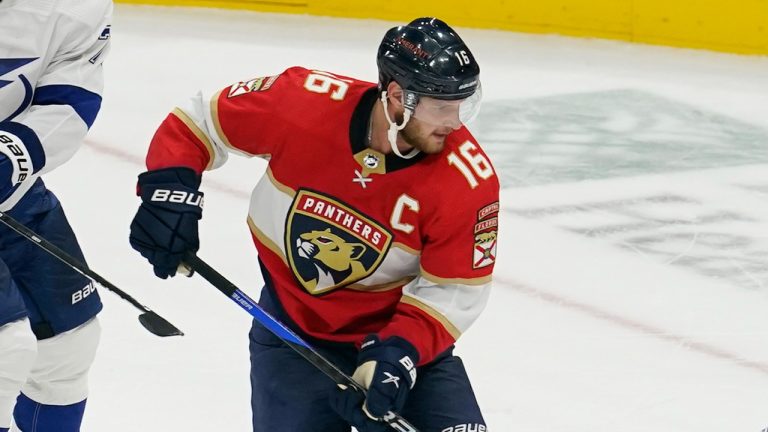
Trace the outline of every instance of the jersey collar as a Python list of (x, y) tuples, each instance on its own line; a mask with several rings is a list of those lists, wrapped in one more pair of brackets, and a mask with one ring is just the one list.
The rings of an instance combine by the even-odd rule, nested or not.
[(374, 105), (378, 99), (378, 92), (376, 87), (372, 87), (363, 94), (354, 111), (351, 120), (349, 134), (352, 154), (357, 163), (361, 166), (363, 175), (368, 175), (369, 173), (382, 174), (409, 167), (422, 160), (427, 154), (421, 153), (410, 159), (403, 159), (392, 153), (386, 155), (367, 147), (367, 132)]

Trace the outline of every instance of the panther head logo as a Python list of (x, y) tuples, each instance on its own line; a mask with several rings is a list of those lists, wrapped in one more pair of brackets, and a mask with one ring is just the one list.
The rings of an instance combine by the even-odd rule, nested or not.
[(496, 231), (492, 231), (490, 232), (482, 233), (475, 235), (475, 240), (477, 243), (481, 243), (490, 242), (497, 239), (497, 235)]
[(357, 280), (366, 273), (365, 267), (359, 260), (367, 248), (363, 243), (349, 243), (342, 238), (334, 234), (328, 228), (321, 231), (316, 230), (301, 234), (295, 241), (299, 257), (312, 261), (317, 271), (317, 278), (306, 282), (310, 290), (343, 284), (349, 281)]
[(386, 256), (393, 238), (392, 233), (375, 220), (352, 207), (320, 192), (304, 189), (299, 189), (286, 219), (285, 240), (284, 244), (287, 261), (298, 283), (311, 295), (322, 295), (365, 279), (374, 273)]

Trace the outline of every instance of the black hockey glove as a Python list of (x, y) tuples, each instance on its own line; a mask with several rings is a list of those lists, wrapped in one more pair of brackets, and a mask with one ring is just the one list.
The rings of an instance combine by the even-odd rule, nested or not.
[(346, 421), (360, 432), (389, 432), (393, 430), (384, 422), (372, 419), (365, 414), (362, 408), (365, 398), (362, 392), (357, 391), (353, 389), (342, 389), (337, 386), (330, 396), (330, 403), (334, 410)]
[(11, 195), (14, 190), (14, 185), (12, 181), (13, 168), (12, 161), (4, 154), (0, 152), (0, 202), (4, 201), (5, 199)]
[(409, 392), (414, 386), (416, 379), (416, 365), (418, 361), (418, 354), (415, 348), (407, 341), (398, 337), (392, 337), (382, 341), (375, 335), (369, 335), (364, 341), (358, 357), (358, 366), (352, 377), (367, 390), (367, 397), (361, 407), (357, 405), (354, 410), (349, 407), (355, 407), (354, 401), (360, 397), (359, 393), (351, 389), (342, 390), (342, 395), (332, 397), (331, 402), (334, 409), (351, 424), (359, 428), (355, 422), (360, 422), (359, 408), (371, 419), (377, 420), (384, 416), (388, 411), (400, 412), (404, 406)]
[(142, 202), (130, 226), (130, 244), (153, 265), (155, 274), (164, 279), (174, 275), (186, 252), (199, 250), (198, 222), (202, 215), (203, 193), (198, 191), (201, 179), (191, 168), (175, 167), (146, 172), (139, 175), (138, 192)]
[(35, 133), (28, 127), (19, 123), (0, 121), (0, 202), (4, 201), (14, 193), (24, 181), (31, 181), (32, 175), (41, 169), (45, 161), (44, 151)]

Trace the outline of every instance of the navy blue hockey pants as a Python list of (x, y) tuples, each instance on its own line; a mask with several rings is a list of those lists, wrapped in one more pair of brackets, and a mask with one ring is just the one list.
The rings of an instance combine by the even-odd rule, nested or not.
[[(254, 320), (250, 334), (251, 376), (253, 432), (349, 432), (352, 428), (331, 409), (327, 398), (336, 384), (260, 324)], [(461, 359), (453, 354), (451, 348), (430, 363), (419, 368), (417, 383), (410, 393), (402, 415), (422, 432), (450, 432), (459, 431), (486, 432), (486, 427)], [(314, 348), (345, 372), (351, 375), (356, 366), (357, 348), (344, 345), (330, 347), (315, 344)]]
[[(102, 304), (90, 280), (81, 275), (25, 238), (0, 223), (0, 325), (28, 316), (38, 339), (45, 339), (74, 328), (88, 321), (101, 310)], [(74, 257), (85, 262), (76, 238), (55, 195), (46, 189), (42, 181), (38, 179), (36, 183), (13, 209), (6, 213)]]

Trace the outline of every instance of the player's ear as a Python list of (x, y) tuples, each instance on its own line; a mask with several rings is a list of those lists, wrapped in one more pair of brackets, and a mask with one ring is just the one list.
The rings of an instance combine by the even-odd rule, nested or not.
[(402, 88), (398, 83), (393, 80), (389, 83), (387, 87), (388, 103), (394, 107), (398, 109), (402, 109), (403, 101), (403, 92)]

